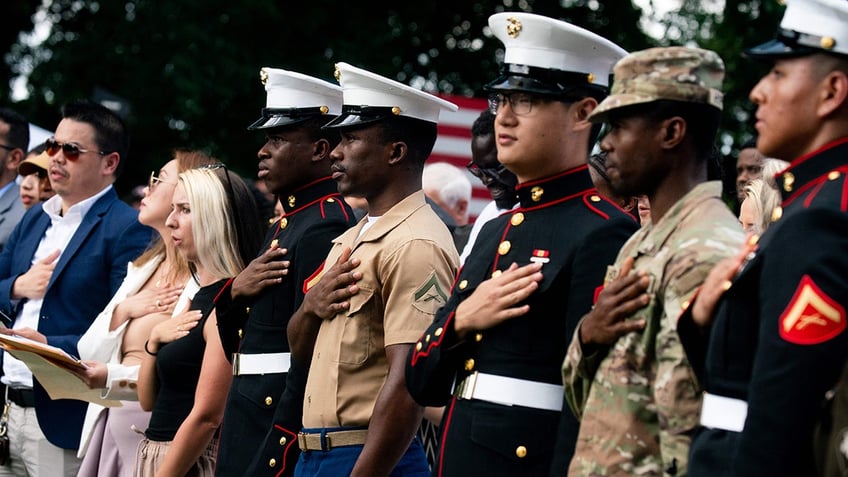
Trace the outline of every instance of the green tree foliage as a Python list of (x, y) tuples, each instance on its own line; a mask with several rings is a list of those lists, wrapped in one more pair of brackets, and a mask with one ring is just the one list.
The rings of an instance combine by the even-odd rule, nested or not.
[[(8, 2), (4, 2), (0, 19), (0, 52), (6, 53), (21, 49), (18, 44), (20, 32), (30, 32), (34, 27), (32, 18), (41, 2), (37, 0), (16, 0)], [(9, 84), (13, 78), (22, 72), (13, 68), (13, 63), (8, 61), (0, 62), (0, 84)], [(0, 103), (10, 103), (10, 89), (0, 88)]]
[(263, 137), (244, 128), (256, 118), (266, 98), (258, 74), (261, 66), (281, 67), (332, 80), (333, 62), (344, 61), (430, 91), (470, 96), (482, 96), (482, 86), (496, 76), (503, 48), (487, 29), (487, 17), (497, 11), (529, 11), (567, 20), (590, 29), (634, 51), (652, 44), (637, 26), (642, 12), (628, 1), (610, 2), (575, 0), (558, 2), (509, 0), (398, 2), (394, 1), (346, 2), (315, 0), (309, 2), (194, 0), (167, 1), (141, 0), (108, 1), (54, 0), (47, 9), (53, 29), (47, 41), (36, 49), (20, 47), (9, 56), (12, 63), (34, 61), (36, 66), (29, 78), (29, 99), (16, 106), (37, 123), (51, 128), (58, 120), (58, 107), (67, 100), (105, 92), (127, 101), (133, 141), (126, 172), (118, 187), (125, 189), (145, 178), (149, 170), (164, 163), (174, 147), (199, 147), (212, 153), (249, 177), (255, 173), (256, 153)]
[(773, 38), (784, 8), (777, 0), (738, 0), (712, 1), (683, 0), (679, 11), (673, 12), (660, 21), (666, 30), (662, 44), (688, 45), (692, 44), (716, 51), (724, 59), (726, 70), (724, 85), (725, 97), (721, 145), (723, 154), (735, 153), (741, 144), (756, 134), (752, 122), (755, 106), (748, 98), (749, 92), (766, 71), (767, 66), (743, 57), (742, 53), (745, 49)]

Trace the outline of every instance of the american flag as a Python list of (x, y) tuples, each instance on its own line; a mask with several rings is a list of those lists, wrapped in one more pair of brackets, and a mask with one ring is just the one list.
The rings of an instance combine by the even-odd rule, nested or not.
[(450, 112), (442, 111), (439, 117), (438, 136), (431, 155), (427, 162), (446, 162), (462, 169), (467, 175), (472, 185), (472, 199), (469, 208), (471, 220), (475, 219), (486, 204), (491, 201), (491, 196), (487, 188), (476, 178), (469, 173), (465, 167), (471, 161), (471, 126), (481, 112), (489, 106), (487, 100), (478, 98), (470, 98), (443, 94), (439, 96), (458, 105), (460, 109), (456, 112)]

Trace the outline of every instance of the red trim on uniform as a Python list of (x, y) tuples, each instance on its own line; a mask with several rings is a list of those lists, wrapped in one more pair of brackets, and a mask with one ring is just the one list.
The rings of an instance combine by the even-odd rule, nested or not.
[[(350, 219), (349, 215), (343, 203), (338, 204), (341, 210), (345, 217), (346, 222), (347, 221), (351, 220)], [(344, 201), (344, 198), (339, 195), (338, 198), (339, 200)]]
[[(842, 196), (840, 206), (840, 211), (844, 212), (848, 211), (848, 180), (843, 179), (843, 185)], [(844, 175), (847, 172), (841, 171)]]
[[(430, 341), (424, 349), (422, 344), (422, 348), (419, 352), (413, 348), (413, 353), (410, 362), (411, 366), (415, 367), (419, 356), (428, 357), (431, 349), (440, 345), (444, 338), (448, 333), (449, 326), (452, 326), (452, 320), (455, 315), (455, 310), (449, 314), (442, 328), (443, 332), (437, 338)], [(422, 339), (419, 339), (418, 343), (422, 343)]]
[(318, 268), (310, 275), (303, 281), (302, 290), (305, 295), (311, 287), (310, 282), (314, 280), (322, 271), (324, 267), (326, 261), (322, 261)]
[[(821, 176), (807, 183), (800, 187), (793, 193), (784, 200), (782, 204), (784, 208), (811, 188), (816, 186), (827, 180), (826, 174), (825, 176)], [(805, 204), (806, 207), (806, 201)]]
[(550, 207), (557, 204), (562, 203), (580, 196), (594, 189), (587, 189), (571, 195), (563, 197), (559, 199), (535, 206), (531, 207), (517, 209), (513, 212), (528, 212)]
[(343, 200), (338, 193), (333, 193), (321, 197), (310, 202), (298, 208), (284, 214), (284, 217), (290, 217), (295, 214), (315, 204), (316, 203), (324, 201), (329, 198), (335, 198), (333, 199)]
[(437, 477), (441, 477), (443, 472), (443, 466), (445, 446), (441, 445), (444, 441), (450, 426), (452, 416), (457, 398), (453, 397), (451, 401), (450, 405), (448, 409), (448, 413), (441, 430), (442, 430), (441, 435), (439, 440), (440, 444), (439, 449), (439, 457), (437, 473)]
[(590, 197), (595, 196), (599, 197), (599, 199), (603, 200), (602, 196), (596, 191), (593, 194), (591, 191), (583, 194), (583, 201), (586, 206), (600, 216), (606, 220), (609, 220), (609, 215), (603, 212), (599, 209), (595, 207), (591, 204)]
[[(503, 243), (508, 233), (512, 226), (511, 221), (509, 221), (503, 232), (501, 239), (499, 243)], [(499, 260), (501, 256), (499, 252), (496, 251), (495, 259), (493, 263), (492, 272), (498, 270), (498, 266)], [(512, 212), (523, 212), (523, 209), (518, 209)]]
[[(282, 218), (288, 218), (317, 203), (321, 203), (319, 205), (322, 218), (326, 218), (323, 207), (323, 201), (332, 197), (336, 201), (344, 200), (339, 193), (332, 193), (319, 198), (289, 212), (284, 213), (280, 220), (277, 221), (276, 228), (273, 239), (276, 239), (282, 230)], [(345, 210), (346, 220), (347, 218), (347, 214)], [(341, 210), (344, 210), (343, 206)]]
[(779, 333), (782, 339), (788, 342), (801, 345), (812, 345), (826, 342), (842, 333), (846, 328), (846, 312), (844, 307), (838, 302), (834, 300), (819, 288), (809, 275), (804, 275), (801, 280), (791, 300), (784, 310), (779, 319)]
[(233, 282), (235, 277), (230, 277), (232, 278), (229, 278), (216, 295), (213, 300), (213, 303), (217, 303), (218, 300), (224, 292), (229, 290)]
[(333, 181), (332, 176), (325, 176), (320, 178), (299, 187), (290, 192), (289, 195), (292, 195), (296, 193), (312, 186), (321, 182), (328, 181)]
[(593, 305), (596, 304), (600, 294), (604, 289), (606, 287), (602, 284), (595, 289), (593, 297)]
[(278, 477), (282, 475), (286, 469), (287, 463), (288, 452), (291, 447), (297, 440), (297, 435), (294, 433), (276, 424), (273, 427), (279, 430), (288, 435), (287, 442), (283, 449), (283, 453), (281, 459), (281, 467), (279, 471), (274, 477)]
[(830, 142), (813, 151), (799, 157), (792, 161), (790, 167), (786, 170), (791, 170), (795, 166), (807, 160), (812, 157), (817, 155), (824, 151), (838, 146), (842, 144), (848, 143), (848, 137), (844, 137)]
[(816, 197), (816, 196), (824, 185), (825, 181), (821, 181), (813, 187), (813, 189), (810, 193), (804, 200), (804, 207), (809, 208), (811, 204)]
[(531, 181), (525, 182), (517, 185), (515, 190), (519, 190), (531, 186), (539, 184), (544, 183), (579, 172), (579, 171), (588, 170), (588, 165), (584, 165), (569, 169), (558, 174)]
[(324, 207), (325, 202), (323, 200), (319, 205), (320, 214), (322, 219), (326, 218)]

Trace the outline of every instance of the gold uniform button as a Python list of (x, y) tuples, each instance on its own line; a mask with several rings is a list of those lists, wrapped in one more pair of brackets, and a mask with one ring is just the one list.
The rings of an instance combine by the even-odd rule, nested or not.
[(240, 329), (238, 331), (238, 337), (241, 339), (243, 336), (243, 331), (244, 330)]
[(474, 368), (475, 362), (473, 358), (472, 358), (465, 360), (464, 369), (467, 371), (472, 371)]
[(265, 399), (265, 403), (268, 407), (269, 406), (273, 403), (273, 401), (272, 397), (268, 396)]
[(474, 338), (476, 342), (478, 342), (482, 341), (483, 337), (482, 333), (476, 333)]
[(269, 461), (269, 467), (275, 467), (276, 463), (276, 460), (273, 458), (272, 457)]
[(772, 222), (776, 222), (778, 220), (782, 217), (782, 207), (778, 206), (772, 211), (771, 220)]
[(333, 203), (336, 201), (332, 198), (329, 198), (325, 201), (329, 203)]
[(419, 341), (416, 345), (416, 351), (421, 351), (421, 350), (423, 346), (421, 342)]
[(503, 272), (500, 270), (495, 270), (491, 275), (492, 278), (496, 278), (500, 276)]
[(440, 327), (435, 330), (434, 335), (437, 337), (441, 335), (443, 331), (443, 329), (444, 328)]
[(428, 333), (425, 337), (425, 342), (429, 342), (431, 337), (430, 336)]
[(498, 248), (498, 254), (501, 255), (505, 255), (510, 251), (511, 247), (511, 243), (508, 241), (505, 241), (501, 242)]
[(288, 223), (287, 218), (282, 218), (280, 222), (280, 227), (281, 229), (285, 229), (286, 228)]
[(794, 180), (795, 180), (794, 176), (791, 172), (787, 172), (783, 174), (783, 187), (784, 191), (788, 192), (792, 192), (794, 185)]
[(601, 198), (597, 195), (592, 195), (589, 197), (590, 201), (595, 202), (600, 202), (601, 200)]
[(464, 290), (467, 286), (468, 285), (468, 281), (466, 280), (462, 280), (459, 284), (459, 288), (460, 290)]
[(515, 451), (517, 457), (520, 458), (524, 458), (527, 454), (527, 450), (525, 446), (518, 446)]
[(520, 212), (516, 212), (518, 213), (513, 214), (511, 218), (510, 222), (512, 226), (518, 226), (523, 223), (523, 222), (525, 218), (524, 214)]
[(831, 171), (828, 175), (828, 179), (832, 181), (838, 179), (840, 175), (839, 171)]
[(285, 437), (281, 437), (279, 441), (279, 442), (281, 446), (285, 446), (287, 442), (287, 439)]

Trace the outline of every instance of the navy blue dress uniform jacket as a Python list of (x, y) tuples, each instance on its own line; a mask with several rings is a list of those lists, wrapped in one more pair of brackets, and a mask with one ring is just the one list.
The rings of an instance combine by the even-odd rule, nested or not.
[[(411, 353), (406, 372), (407, 385), (413, 398), (420, 404), (430, 406), (447, 405), (441, 425), (441, 449), (433, 473), (438, 476), (499, 475), (544, 476), (556, 467), (556, 475), (564, 475), (574, 449), (578, 424), (565, 402), (561, 412), (451, 398), (452, 385), (475, 371), (562, 386), (561, 368), (567, 347), (578, 321), (590, 310), (603, 283), (607, 266), (613, 263), (621, 246), (637, 228), (634, 218), (597, 194), (585, 165), (552, 177), (520, 185), (517, 190), (521, 206), (487, 223), (453, 286), (451, 297)], [(534, 259), (543, 261), (543, 278), (538, 289), (527, 301), (530, 312), (460, 341), (453, 330), (453, 315), (458, 305), (484, 281), (515, 263), (522, 266)]]
[(747, 418), (741, 433), (718, 429), (702, 428), (694, 436), (690, 453), (689, 473), (693, 476), (812, 476), (812, 435), (826, 392), (835, 385), (848, 356), (848, 334), (846, 330), (848, 287), (848, 138), (843, 138), (793, 162), (787, 171), (778, 176), (778, 185), (783, 196), (782, 218), (771, 226), (760, 240), (758, 249), (735, 279), (719, 303), (711, 329), (705, 334), (696, 328), (688, 311), (677, 324), (686, 351), (706, 392), (748, 402)]
[[(153, 231), (137, 222), (137, 212), (119, 199), (114, 189), (110, 189), (92, 205), (57, 262), (43, 298), (37, 330), (46, 337), (49, 344), (78, 357), (77, 342), (120, 286), (125, 276), (128, 263), (138, 257), (151, 242)], [(0, 311), (14, 318), (23, 306), (24, 300), (13, 302), (11, 298), (12, 287), (18, 276), (29, 270), (34, 255), (51, 221), (40, 203), (30, 209), (15, 228), (0, 256)], [(87, 405), (85, 401), (69, 400), (52, 400), (38, 381), (34, 378), (33, 387), (38, 424), (49, 442), (64, 449), (77, 449)]]
[[(231, 358), (233, 352), (249, 354), (290, 352), (286, 331), (290, 316), (298, 309), (309, 286), (320, 270), (334, 239), (354, 224), (353, 212), (338, 193), (335, 181), (326, 177), (280, 197), (285, 214), (273, 225), (266, 238), (262, 251), (266, 251), (274, 239), (279, 247), (289, 250), (283, 259), (291, 261), (288, 274), (280, 284), (265, 289), (256, 298), (232, 300), (228, 289), (221, 293), (216, 303), (219, 331), (226, 355)], [(216, 472), (217, 476), (270, 475), (291, 475), (299, 453), (295, 435), (300, 430), (305, 372), (299, 372), (294, 362), (290, 373), (234, 376), (228, 397), (221, 432)], [(286, 436), (284, 444), (267, 433), (276, 425), (282, 428), (274, 433)], [(259, 463), (253, 471), (245, 472), (254, 460)], [(274, 458), (274, 466), (267, 465)]]

